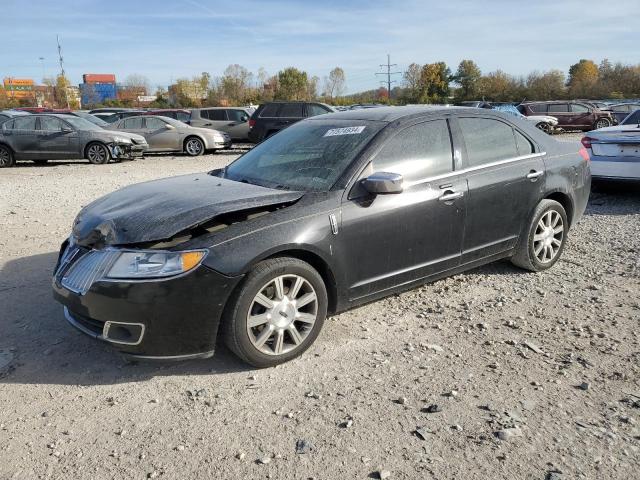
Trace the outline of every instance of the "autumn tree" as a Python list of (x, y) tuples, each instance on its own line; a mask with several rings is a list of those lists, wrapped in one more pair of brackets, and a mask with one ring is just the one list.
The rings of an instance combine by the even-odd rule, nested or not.
[(241, 105), (245, 103), (251, 95), (250, 92), (253, 75), (249, 70), (242, 66), (237, 64), (227, 66), (220, 81), (220, 88), (222, 96), (230, 105)]
[(531, 100), (551, 100), (564, 98), (565, 94), (565, 77), (564, 73), (558, 70), (551, 70), (546, 72), (539, 72), (535, 71), (529, 74), (526, 80), (526, 97)]
[(477, 99), (478, 84), (482, 75), (480, 69), (474, 61), (470, 60), (462, 60), (459, 65), (455, 74), (452, 79), (461, 86), (455, 92), (456, 101), (460, 101)]
[(506, 102), (519, 101), (523, 100), (526, 96), (526, 88), (524, 80), (519, 78), (514, 77), (500, 70), (497, 70), (481, 77), (478, 83), (478, 93), (480, 97), (488, 101)]
[(324, 90), (323, 94), (331, 101), (333, 101), (334, 97), (340, 96), (344, 93), (346, 82), (345, 74), (342, 68), (338, 67), (335, 67), (324, 80)]
[(402, 100), (408, 103), (413, 103), (418, 102), (418, 98), (420, 93), (420, 89), (422, 72), (422, 66), (416, 63), (411, 63), (403, 75), (403, 82), (404, 90), (400, 96)]
[(597, 85), (599, 73), (597, 65), (591, 60), (581, 59), (580, 61), (569, 68), (569, 78), (567, 84), (569, 88), (569, 93), (572, 98), (589, 98), (595, 95), (595, 90)]
[(130, 74), (124, 79), (123, 85), (127, 88), (135, 91), (137, 95), (148, 95), (151, 89), (149, 80), (146, 76), (138, 74)]
[(448, 100), (450, 89), (449, 83), (451, 79), (451, 71), (444, 62), (435, 62), (437, 63), (427, 64), (422, 67), (420, 79), (418, 101), (421, 103), (446, 103)]

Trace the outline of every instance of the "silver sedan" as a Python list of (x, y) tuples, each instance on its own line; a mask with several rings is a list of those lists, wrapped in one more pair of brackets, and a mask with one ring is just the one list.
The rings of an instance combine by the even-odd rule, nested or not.
[(206, 151), (225, 149), (231, 147), (231, 138), (226, 133), (208, 129), (192, 127), (182, 122), (168, 117), (143, 115), (128, 117), (109, 125), (107, 129), (124, 131), (141, 135), (146, 139), (149, 145), (147, 152), (183, 152), (191, 156), (201, 155)]

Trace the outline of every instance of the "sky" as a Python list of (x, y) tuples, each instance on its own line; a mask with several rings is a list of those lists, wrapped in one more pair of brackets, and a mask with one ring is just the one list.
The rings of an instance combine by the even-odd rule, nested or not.
[(153, 86), (165, 86), (182, 77), (191, 77), (206, 71), (218, 77), (229, 64), (240, 64), (255, 73), (261, 66), (271, 75), (288, 66), (294, 66), (322, 79), (336, 66), (344, 68), (348, 93), (377, 88), (384, 77), (377, 74), (390, 53), (394, 71), (404, 71), (411, 62), (422, 64), (444, 60), (454, 72), (461, 59), (473, 59), (485, 73), (499, 69), (515, 75), (525, 75), (534, 70), (559, 69), (566, 72), (569, 66), (581, 58), (636, 64), (640, 62), (639, 0), (618, 0), (611, 2), (588, 0), (321, 0), (152, 0), (2, 0), (3, 33), (0, 48), (0, 77), (32, 78), (39, 83), (44, 75), (53, 76), (59, 72), (56, 38), (58, 34), (62, 43), (65, 71), (73, 84), (81, 83), (83, 73), (115, 73), (119, 82), (132, 73), (146, 76)]

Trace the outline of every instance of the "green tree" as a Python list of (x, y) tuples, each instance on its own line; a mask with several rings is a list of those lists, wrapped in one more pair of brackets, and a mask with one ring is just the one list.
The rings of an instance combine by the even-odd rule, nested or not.
[(566, 95), (565, 82), (565, 77), (564, 73), (558, 70), (553, 70), (546, 72), (533, 72), (528, 75), (526, 82), (526, 86), (527, 90), (526, 95), (527, 99), (532, 100), (546, 100), (561, 99)]
[(399, 98), (406, 103), (415, 103), (419, 101), (420, 89), (422, 73), (422, 66), (416, 63), (411, 63), (403, 75), (403, 82), (404, 90), (395, 98)]
[(253, 75), (248, 69), (238, 64), (228, 65), (220, 81), (220, 88), (222, 98), (232, 105), (244, 105), (251, 95), (250, 91)]
[(456, 91), (455, 96), (457, 101), (472, 100), (477, 99), (478, 84), (481, 77), (482, 76), (481, 71), (477, 64), (471, 60), (462, 60), (459, 65), (456, 73), (453, 78), (460, 86)]
[(307, 100), (309, 93), (308, 76), (306, 72), (297, 69), (293, 67), (288, 67), (277, 74), (277, 84), (275, 94), (275, 99), (282, 100)]
[(427, 64), (422, 67), (419, 90), (418, 101), (421, 103), (447, 103), (450, 92), (450, 88), (449, 83), (451, 79), (451, 71), (444, 62), (435, 62), (437, 63)]

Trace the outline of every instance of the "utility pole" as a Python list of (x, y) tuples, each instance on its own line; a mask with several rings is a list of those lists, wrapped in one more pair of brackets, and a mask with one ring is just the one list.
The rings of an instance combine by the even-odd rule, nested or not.
[(70, 107), (68, 96), (65, 73), (64, 68), (62, 50), (58, 35), (56, 35), (58, 53), (59, 55), (59, 63), (61, 72), (60, 74), (63, 80), (62, 82), (64, 86), (64, 97), (66, 104), (68, 110)]
[[(403, 72), (396, 71), (392, 72), (391, 69), (393, 67), (397, 67), (397, 64), (390, 64), (390, 56), (391, 55), (387, 54), (387, 64), (381, 64), (380, 67), (386, 67), (387, 71), (383, 72), (376, 73), (376, 75), (386, 75), (387, 79), (386, 81), (389, 100), (391, 99), (391, 84), (396, 82), (396, 80), (392, 80), (391, 77), (393, 75), (400, 74)], [(382, 81), (380, 82), (384, 84), (386, 82)]]

